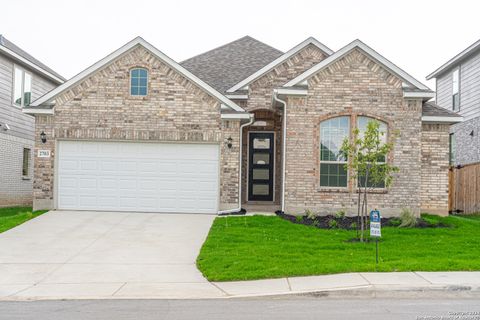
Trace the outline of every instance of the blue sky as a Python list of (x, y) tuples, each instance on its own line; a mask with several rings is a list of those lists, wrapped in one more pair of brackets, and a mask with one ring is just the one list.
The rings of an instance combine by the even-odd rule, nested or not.
[(425, 80), (425, 76), (472, 43), (480, 38), (480, 24), (478, 20), (480, 2), (460, 0), (454, 1), (385, 1), (368, 0), (346, 1), (301, 0), (289, 1), (278, 0), (272, 1), (251, 0), (233, 1), (202, 0), (192, 1), (183, 0), (155, 1), (140, 0), (130, 1), (119, 0), (105, 1), (8, 0), (2, 3), (2, 11), (10, 13), (3, 14), (0, 23), (0, 33), (66, 77), (71, 77), (138, 35), (151, 43), (173, 59), (179, 61), (247, 35), (251, 36), (285, 52), (309, 36), (313, 36), (333, 50), (337, 50), (356, 38), (360, 39), (422, 82), (434, 89), (434, 82)]

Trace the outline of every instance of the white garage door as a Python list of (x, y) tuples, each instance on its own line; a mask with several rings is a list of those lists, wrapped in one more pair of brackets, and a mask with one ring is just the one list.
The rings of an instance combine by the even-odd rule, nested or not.
[(204, 213), (216, 213), (218, 209), (219, 163), (219, 146), (207, 144), (191, 144), (104, 142), (70, 141), (59, 141), (58, 150), (58, 209), (158, 212)]

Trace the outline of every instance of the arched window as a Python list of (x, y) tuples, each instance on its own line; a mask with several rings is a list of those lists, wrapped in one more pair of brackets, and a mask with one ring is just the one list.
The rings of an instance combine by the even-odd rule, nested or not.
[(347, 116), (342, 116), (322, 121), (320, 124), (320, 186), (325, 187), (347, 187), (348, 172), (344, 165), (348, 162), (346, 158), (340, 151), (344, 139), (349, 137), (350, 125), (350, 118)]
[(130, 92), (131, 96), (146, 96), (147, 94), (148, 80), (148, 70), (143, 68), (135, 68), (130, 70)]
[[(380, 138), (383, 144), (387, 142), (387, 124), (384, 122), (370, 117), (362, 116), (357, 116), (357, 127), (359, 130), (359, 136), (362, 137), (365, 132), (367, 128), (368, 122), (375, 121), (379, 123), (379, 130), (381, 134)], [(369, 178), (367, 182), (367, 187), (378, 188), (385, 188), (385, 182), (383, 181), (375, 183)], [(358, 176), (358, 187), (364, 187), (366, 182), (365, 176)], [(385, 163), (387, 158), (383, 157), (380, 159), (378, 159), (378, 163)]]

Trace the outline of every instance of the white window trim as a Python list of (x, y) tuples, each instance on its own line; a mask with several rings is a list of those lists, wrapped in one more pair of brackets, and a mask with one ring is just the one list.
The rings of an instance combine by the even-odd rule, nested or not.
[[(33, 76), (31, 72), (29, 72), (25, 69), (14, 63), (13, 68), (13, 72), (12, 79), (13, 77), (12, 88), (12, 97), (11, 101), (13, 106), (21, 109), (27, 106), (24, 105), (24, 97), (25, 91), (24, 93), (25, 85), (25, 75), (27, 74), (29, 75), (31, 79), (31, 84), (30, 82), (31, 88), (33, 84)], [(15, 73), (16, 69), (18, 69), (22, 72), (21, 87), (21, 104), (19, 105), (15, 103), (15, 83), (16, 77)], [(33, 101), (32, 97), (30, 101)]]
[(347, 169), (347, 182), (346, 186), (321, 186), (321, 165), (325, 163), (326, 164), (335, 164), (344, 165), (348, 164), (348, 159), (343, 160), (343, 161), (321, 160), (322, 152), (321, 146), (322, 142), (321, 126), (322, 122), (324, 122), (340, 117), (348, 117), (348, 132), (347, 136), (350, 141), (350, 134), (352, 117), (349, 114), (348, 116), (342, 115), (339, 116), (326, 119), (320, 122), (319, 127), (319, 162), (318, 171), (319, 169), (318, 185), (320, 189), (326, 190), (330, 189), (335, 190), (348, 190), (349, 184), (350, 175), (350, 171), (351, 170)]
[[(456, 67), (452, 72), (452, 93), (451, 97), (452, 101), (452, 110), (457, 111), (461, 110), (460, 109), (460, 67)], [(458, 95), (458, 105), (455, 105), (455, 95)], [(456, 88), (456, 92), (455, 89), (455, 83), (454, 78), (455, 80), (455, 74), (457, 74)]]

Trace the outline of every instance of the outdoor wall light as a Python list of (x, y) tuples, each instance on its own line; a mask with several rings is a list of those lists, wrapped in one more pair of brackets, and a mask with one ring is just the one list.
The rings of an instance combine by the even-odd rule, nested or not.
[(474, 134), (474, 130), (473, 129), (470, 133), (470, 137), (471, 135), (473, 138)]
[(231, 149), (233, 145), (232, 143), (233, 139), (230, 137), (228, 137), (226, 143), (227, 147), (230, 149)]
[(40, 135), (41, 141), (42, 143), (46, 143), (47, 141), (46, 135), (44, 131), (42, 131)]

